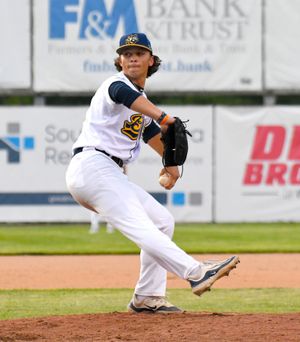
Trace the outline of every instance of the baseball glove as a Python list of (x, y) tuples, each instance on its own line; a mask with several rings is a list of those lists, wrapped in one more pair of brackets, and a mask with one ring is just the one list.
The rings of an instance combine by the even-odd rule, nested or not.
[(164, 150), (162, 160), (164, 167), (173, 166), (178, 166), (183, 165), (186, 159), (188, 151), (188, 144), (187, 135), (192, 136), (186, 128), (186, 122), (181, 121), (178, 117), (174, 117), (176, 122), (169, 124), (166, 131), (161, 133), (161, 139), (164, 146)]

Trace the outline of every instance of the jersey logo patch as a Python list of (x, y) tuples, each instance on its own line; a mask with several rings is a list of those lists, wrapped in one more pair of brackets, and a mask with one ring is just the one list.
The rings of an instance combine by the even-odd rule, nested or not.
[(130, 117), (130, 121), (126, 120), (124, 123), (123, 127), (121, 130), (121, 132), (127, 136), (132, 140), (137, 140), (139, 136), (140, 131), (142, 127), (143, 122), (143, 118), (141, 114), (134, 114)]

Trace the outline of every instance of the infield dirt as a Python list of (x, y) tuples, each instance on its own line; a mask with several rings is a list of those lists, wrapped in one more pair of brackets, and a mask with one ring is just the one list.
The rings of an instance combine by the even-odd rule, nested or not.
[[(162, 315), (117, 313), (76, 315), (0, 321), (0, 342), (19, 341), (73, 342), (78, 341), (90, 342), (99, 341), (173, 341), (200, 341), (205, 342), (224, 341), (263, 342), (267, 341), (278, 342), (300, 341), (300, 313), (290, 314), (249, 314), (191, 313)], [(138, 276), (139, 260), (137, 256), (68, 256), (40, 257), (26, 256), (22, 257), (0, 257), (0, 289), (19, 288), (43, 289), (56, 288), (134, 287)], [(240, 255), (241, 264), (231, 273), (230, 278), (223, 278), (215, 284), (215, 288), (287, 287), (300, 288), (300, 254)], [(168, 288), (179, 288), (187, 286), (185, 282), (169, 274), (168, 281)], [(222, 259), (228, 255), (197, 255), (197, 259)]]
[(197, 341), (206, 342), (223, 341), (264, 342), (268, 341), (277, 342), (293, 342), (299, 341), (300, 331), (299, 325), (300, 319), (300, 314), (274, 315), (257, 314), (253, 315), (200, 313), (172, 314), (165, 315), (116, 313), (108, 314), (80, 315), (6, 321), (0, 321), (0, 342), (17, 341), (54, 341), (69, 342), (82, 341), (86, 342), (103, 341), (142, 341), (165, 342)]

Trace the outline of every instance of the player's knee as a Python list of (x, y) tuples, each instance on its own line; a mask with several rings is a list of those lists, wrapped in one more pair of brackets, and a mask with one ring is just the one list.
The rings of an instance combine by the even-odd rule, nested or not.
[(92, 211), (92, 212), (96, 214), (97, 212), (97, 210), (81, 196), (77, 194), (74, 192), (71, 193), (74, 200), (82, 206)]

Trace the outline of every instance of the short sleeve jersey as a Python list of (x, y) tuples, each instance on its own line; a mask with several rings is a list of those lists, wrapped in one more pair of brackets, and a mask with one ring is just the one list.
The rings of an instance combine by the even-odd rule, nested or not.
[[(85, 120), (83, 124), (81, 133), (73, 146), (73, 149), (79, 147), (94, 147), (98, 149), (103, 150), (109, 154), (120, 158), (126, 163), (132, 162), (138, 156), (140, 149), (141, 138), (144, 128), (151, 123), (152, 119), (128, 108), (125, 105), (116, 103), (112, 100), (109, 94), (109, 88), (112, 83), (119, 81), (123, 82), (136, 91), (138, 90), (123, 73), (123, 71), (107, 79), (98, 89), (93, 97), (89, 108), (86, 114)], [(147, 97), (143, 91), (140, 95)]]

